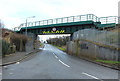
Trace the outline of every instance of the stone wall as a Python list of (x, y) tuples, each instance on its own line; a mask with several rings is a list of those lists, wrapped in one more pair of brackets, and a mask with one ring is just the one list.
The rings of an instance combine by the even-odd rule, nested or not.
[(100, 46), (95, 44), (91, 43), (90, 42), (81, 40), (82, 41), (71, 41), (67, 43), (67, 50), (68, 54), (75, 55), (81, 57), (89, 58), (94, 59), (100, 58), (101, 59), (106, 60), (110, 60), (117, 61), (118, 59), (118, 51), (114, 49), (109, 48)]
[(34, 40), (30, 40), (32, 41), (28, 41), (25, 46), (25, 50), (26, 52), (30, 52), (34, 50)]
[(40, 42), (41, 41), (37, 40), (37, 35), (36, 35), (32, 33), (27, 33), (27, 36), (31, 38), (31, 40), (29, 40), (26, 44), (25, 49), (26, 47), (26, 52), (33, 51), (34, 49), (38, 49), (40, 46)]

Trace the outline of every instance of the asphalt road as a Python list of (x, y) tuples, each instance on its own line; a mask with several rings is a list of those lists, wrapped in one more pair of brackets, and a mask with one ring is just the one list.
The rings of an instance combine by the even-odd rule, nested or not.
[(48, 44), (45, 44), (45, 47), (42, 52), (38, 52), (34, 58), (32, 58), (26, 61), (15, 64), (10, 65), (3, 67), (3, 76), (2, 74), (3, 79), (99, 79), (118, 79), (118, 71), (92, 63), (81, 59), (67, 54), (64, 52), (63, 52), (55, 47), (52, 46)]

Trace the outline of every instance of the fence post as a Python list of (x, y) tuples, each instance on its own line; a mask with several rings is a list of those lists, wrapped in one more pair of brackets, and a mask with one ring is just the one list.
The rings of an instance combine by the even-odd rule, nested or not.
[(106, 25), (107, 23), (107, 16), (106, 18)]
[(63, 23), (63, 18), (61, 18), (61, 23)]
[(39, 20), (39, 24), (40, 26), (40, 22)]
[(43, 26), (44, 24), (44, 19), (43, 21)]
[(48, 19), (47, 21), (47, 26), (48, 24)]
[(35, 21), (35, 25), (36, 27), (36, 23)]
[(116, 16), (115, 18), (115, 24), (116, 22)]
[(93, 20), (94, 18), (93, 19), (94, 15), (92, 14), (92, 21), (95, 21)]
[(87, 22), (88, 20), (88, 13), (87, 15)]
[(58, 23), (58, 19), (56, 19), (56, 25)]
[(73, 23), (74, 21), (74, 15), (73, 17)]
[(81, 20), (81, 15), (80, 17), (80, 22)]
[(98, 18), (98, 22), (100, 22), (100, 18)]
[(33, 23), (31, 21), (31, 23), (33, 27)]
[(52, 22), (51, 22), (53, 25), (53, 18), (52, 20), (51, 18)]
[(97, 15), (96, 17), (96, 23), (97, 21)]
[(68, 22), (68, 16), (67, 18), (67, 24)]

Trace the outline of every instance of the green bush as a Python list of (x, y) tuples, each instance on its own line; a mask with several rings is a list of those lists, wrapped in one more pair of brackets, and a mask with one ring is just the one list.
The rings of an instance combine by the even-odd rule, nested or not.
[(55, 38), (51, 38), (46, 41), (50, 44), (51, 44), (61, 47), (61, 46), (65, 46), (69, 40), (69, 36), (65, 36), (67, 37), (64, 36), (63, 37)]
[(5, 54), (9, 54), (10, 52), (10, 43), (6, 42), (8, 41), (2, 40), (2, 55), (4, 58)]

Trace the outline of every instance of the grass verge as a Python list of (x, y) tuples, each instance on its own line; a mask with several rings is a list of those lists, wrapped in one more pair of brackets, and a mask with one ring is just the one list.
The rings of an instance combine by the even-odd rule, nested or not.
[(120, 64), (120, 62), (119, 61), (115, 61), (105, 60), (97, 60), (95, 61), (100, 62), (108, 64)]
[(65, 47), (61, 47), (51, 44), (52, 45), (63, 51), (67, 50), (66, 49)]

